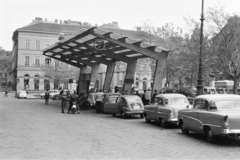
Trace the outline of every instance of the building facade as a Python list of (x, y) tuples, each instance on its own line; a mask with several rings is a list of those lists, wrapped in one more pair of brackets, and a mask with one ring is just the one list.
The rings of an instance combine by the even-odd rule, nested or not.
[[(65, 21), (60, 21), (56, 20), (52, 22), (45, 20), (41, 18), (35, 18), (32, 23), (24, 27), (18, 29), (14, 31), (12, 39), (14, 43), (13, 44), (12, 56), (13, 60), (11, 75), (12, 79), (13, 89), (18, 90), (22, 90), (24, 89), (35, 90), (56, 89), (60, 86), (55, 85), (55, 81), (50, 79), (42, 70), (41, 66), (45, 64), (48, 59), (42, 55), (42, 50), (52, 45), (58, 41), (59, 34), (62, 33), (67, 37), (73, 35), (84, 25), (91, 25), (88, 23), (83, 23), (69, 20)], [(133, 87), (137, 88), (140, 90), (151, 88), (152, 79), (151, 77), (151, 73), (147, 72), (142, 75), (143, 73), (137, 74)], [(122, 30), (115, 26), (118, 26), (117, 22), (114, 22), (114, 27), (109, 27), (105, 25), (101, 26), (106, 30), (116, 32), (133, 38), (140, 39), (142, 35), (137, 31)], [(112, 89), (116, 86), (122, 87), (125, 74), (125, 70), (116, 70), (113, 77), (112, 84)], [(97, 85), (99, 89), (102, 89), (105, 76), (105, 69), (99, 71), (98, 85)], [(71, 84), (71, 88), (76, 88), (75, 85)], [(52, 63), (55, 63), (55, 60), (51, 60)], [(69, 84), (66, 85), (68, 86), (63, 88), (69, 88)], [(101, 66), (104, 68), (104, 65)], [(77, 82), (77, 79), (74, 80)]]

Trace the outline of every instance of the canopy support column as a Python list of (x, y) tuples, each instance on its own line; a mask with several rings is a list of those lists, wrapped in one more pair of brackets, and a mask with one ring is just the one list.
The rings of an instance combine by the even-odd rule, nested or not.
[(131, 60), (127, 65), (127, 69), (126, 74), (124, 81), (123, 93), (127, 90), (130, 95), (131, 93), (132, 85), (134, 82), (134, 77), (136, 69), (137, 61), (137, 59), (133, 59), (135, 60)]
[(87, 92), (86, 87), (86, 80), (84, 80), (84, 74), (88, 73), (87, 72), (87, 66), (81, 66), (80, 69), (79, 77), (78, 84), (78, 91), (79, 95), (84, 89), (85, 91), (86, 92)]
[(153, 83), (152, 94), (154, 90), (157, 90), (159, 92), (161, 88), (162, 90), (162, 81), (164, 78), (163, 73), (166, 66), (167, 56), (166, 54), (166, 56), (162, 56), (157, 59), (159, 60), (156, 60), (156, 64), (154, 76)]
[(115, 60), (114, 62), (110, 62), (107, 66), (106, 74), (104, 82), (104, 87), (103, 88), (106, 92), (110, 92), (110, 87), (112, 80), (112, 78), (113, 76), (116, 63)]
[(98, 73), (100, 65), (101, 64), (94, 64), (92, 68), (90, 82), (89, 88), (94, 88), (98, 87), (96, 86), (96, 82), (98, 79)]

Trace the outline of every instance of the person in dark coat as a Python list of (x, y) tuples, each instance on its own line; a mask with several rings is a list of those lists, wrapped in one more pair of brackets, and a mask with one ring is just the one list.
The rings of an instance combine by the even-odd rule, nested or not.
[(50, 94), (48, 89), (46, 89), (45, 96), (44, 95), (45, 101), (45, 105), (48, 105), (49, 104), (49, 100)]
[(153, 97), (152, 95), (151, 103), (155, 103), (155, 98), (158, 94), (157, 90), (154, 90)]

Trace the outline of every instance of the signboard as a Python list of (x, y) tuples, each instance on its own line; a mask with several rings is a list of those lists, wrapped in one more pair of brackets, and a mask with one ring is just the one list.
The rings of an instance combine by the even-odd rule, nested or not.
[(234, 83), (233, 81), (229, 81), (225, 80), (226, 81), (215, 81), (215, 87), (221, 87), (225, 88), (228, 87), (232, 87)]
[(104, 50), (105, 48), (105, 44), (103, 40), (102, 39), (98, 39), (94, 42), (93, 46), (95, 50)]

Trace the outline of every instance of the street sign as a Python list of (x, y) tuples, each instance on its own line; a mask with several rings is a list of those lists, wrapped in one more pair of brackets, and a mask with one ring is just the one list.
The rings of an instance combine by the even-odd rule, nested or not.
[(94, 49), (97, 50), (104, 50), (105, 48), (105, 44), (103, 40), (102, 39), (99, 39), (95, 40), (95, 41), (93, 45)]

